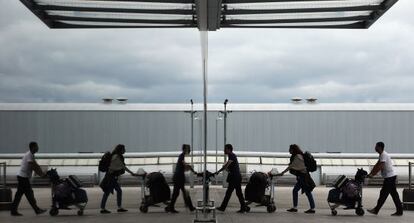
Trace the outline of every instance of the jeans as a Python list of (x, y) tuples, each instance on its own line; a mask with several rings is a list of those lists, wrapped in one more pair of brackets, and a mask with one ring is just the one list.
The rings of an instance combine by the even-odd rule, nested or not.
[(231, 197), (233, 191), (236, 190), (236, 194), (238, 198), (241, 208), (242, 209), (246, 208), (245, 207), (245, 203), (244, 198), (241, 187), (241, 177), (240, 180), (236, 179), (228, 179), (228, 187), (224, 198), (222, 203), (220, 207), (224, 209), (226, 208)]
[[(298, 194), (299, 192), (302, 188), (304, 184), (304, 176), (297, 176), (297, 182), (293, 189), (293, 194), (292, 192), (293, 198), (293, 206), (296, 207), (298, 206)], [(315, 204), (313, 196), (311, 192), (309, 191), (305, 191), (305, 193), (308, 199), (310, 206), (311, 209), (313, 209), (315, 208)]]
[(402, 213), (403, 211), (403, 207), (396, 188), (396, 180), (397, 176), (393, 176), (395, 177), (384, 178), (383, 184), (382, 188), (380, 192), (380, 196), (377, 202), (375, 209), (376, 212), (380, 212), (379, 211), (385, 202), (388, 197), (389, 194), (391, 194), (394, 203), (398, 213)]
[[(119, 185), (117, 179), (114, 178), (115, 182), (112, 182), (113, 186), (113, 189), (116, 191), (117, 195), (117, 204), (118, 208), (121, 208), (122, 206), (122, 190)], [(101, 209), (105, 209), (107, 200), (111, 192), (109, 191), (105, 191), (107, 192), (104, 192), (101, 202)]]
[(182, 192), (184, 201), (186, 206), (190, 209), (194, 209), (194, 207), (192, 203), (191, 198), (189, 195), (189, 194), (185, 189), (185, 179), (181, 179), (183, 180), (175, 180), (174, 185), (172, 197), (171, 201), (169, 205), (172, 209), (173, 207), (174, 209), (175, 203), (179, 195), (180, 189)]
[(35, 212), (38, 212), (40, 209), (37, 205), (32, 188), (30, 183), (29, 178), (25, 178), (23, 177), (17, 176), (18, 182), (17, 190), (15, 194), (14, 200), (12, 204), (11, 211), (12, 213), (16, 213), (20, 202), (23, 195), (24, 194)]

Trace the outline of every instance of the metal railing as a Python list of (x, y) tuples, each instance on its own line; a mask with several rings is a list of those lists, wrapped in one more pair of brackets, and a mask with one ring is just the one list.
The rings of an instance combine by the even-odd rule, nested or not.
[(3, 173), (1, 179), (2, 177), (3, 187), (6, 187), (6, 173), (7, 163), (5, 162), (1, 162), (0, 165), (1, 166), (3, 171), (1, 172)]
[[(39, 160), (48, 160), (54, 163), (49, 165), (62, 166), (92, 166), (97, 165), (97, 161), (102, 157), (103, 153), (73, 153), (47, 154), (37, 154), (36, 157)], [(353, 154), (347, 153), (314, 153), (313, 155), (315, 159), (319, 159), (322, 161), (319, 165), (326, 166), (364, 166), (363, 164), (356, 164), (356, 160), (366, 160), (365, 166), (370, 166), (370, 161), (378, 159), (378, 154), (370, 153)], [(129, 165), (137, 166), (154, 165), (166, 165), (175, 164), (179, 152), (153, 152), (151, 153), (128, 153), (124, 155), (128, 162), (129, 159), (139, 159)], [(264, 165), (283, 165), (287, 164), (290, 153), (251, 152), (237, 152), (240, 163)], [(218, 165), (224, 161), (221, 155), (217, 156), (215, 151), (207, 151), (207, 163)], [(402, 166), (408, 165), (407, 161), (414, 160), (414, 154), (392, 154), (393, 161), (404, 160)], [(24, 154), (0, 154), (0, 162), (5, 161), (20, 160)], [(200, 151), (194, 151), (194, 164), (202, 164), (205, 158)], [(85, 164), (69, 164), (72, 162), (66, 162), (69, 160), (91, 160), (89, 165), (89, 161), (81, 162)], [(8, 166), (18, 166), (20, 162), (13, 162), (12, 165), (10, 161)]]
[(408, 174), (409, 182), (409, 189), (411, 192), (412, 188), (412, 167), (414, 163), (413, 162), (409, 162), (409, 174), (408, 172), (409, 176)]

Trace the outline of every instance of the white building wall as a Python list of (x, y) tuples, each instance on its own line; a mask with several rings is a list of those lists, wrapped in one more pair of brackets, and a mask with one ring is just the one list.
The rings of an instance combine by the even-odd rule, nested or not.
[[(73, 152), (100, 152), (112, 149), (118, 143), (126, 144), (128, 152), (144, 152), (177, 151), (184, 142), (190, 144), (190, 115), (185, 112), (187, 106), (158, 105), (154, 108), (149, 105), (142, 106), (131, 104), (124, 107), (102, 107), (102, 105), (58, 105), (48, 104), (30, 105), (0, 104), (0, 153), (20, 153), (25, 151), (29, 141), (38, 141), (42, 152), (54, 153)], [(345, 153), (372, 152), (376, 141), (385, 141), (388, 151), (395, 153), (413, 153), (414, 113), (414, 104), (385, 105), (387, 104), (351, 106), (344, 105), (289, 105), (268, 105), (264, 106), (252, 105), (232, 105), (228, 108), (233, 111), (228, 116), (228, 143), (232, 143), (238, 151), (287, 152), (289, 144), (295, 143), (300, 145), (303, 149), (315, 152), (340, 152)], [(223, 120), (217, 120), (219, 105), (213, 105), (208, 115), (208, 150), (215, 150), (217, 145), (220, 152), (223, 147)], [(194, 122), (194, 150), (201, 150), (201, 114)]]

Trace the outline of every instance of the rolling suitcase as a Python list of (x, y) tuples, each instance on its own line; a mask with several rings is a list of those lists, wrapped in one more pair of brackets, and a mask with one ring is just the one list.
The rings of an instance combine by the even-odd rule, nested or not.
[(348, 179), (345, 175), (341, 175), (337, 177), (333, 184), (334, 187), (336, 188), (340, 188), (345, 185), (346, 185), (347, 181), (348, 183)]
[(9, 210), (11, 209), (12, 199), (12, 192), (11, 188), (5, 187), (1, 187), (0, 190), (0, 210)]
[(74, 175), (70, 175), (69, 177), (68, 175), (68, 180), (72, 187), (76, 189), (81, 188), (83, 186), (81, 181)]
[(403, 192), (403, 206), (405, 210), (414, 210), (414, 190), (410, 189), (404, 189)]

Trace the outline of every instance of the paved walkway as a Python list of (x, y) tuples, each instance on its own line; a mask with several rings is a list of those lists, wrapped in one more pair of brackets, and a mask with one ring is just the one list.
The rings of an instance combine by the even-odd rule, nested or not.
[[(315, 188), (314, 195), (317, 207), (317, 213), (314, 215), (307, 215), (302, 212), (309, 207), (305, 196), (300, 196), (299, 209), (299, 213), (288, 213), (285, 210), (291, 207), (291, 188), (287, 187), (278, 187), (276, 190), (276, 199), (277, 211), (271, 214), (267, 213), (265, 207), (252, 207), (251, 213), (243, 214), (237, 214), (238, 204), (235, 194), (233, 195), (228, 208), (225, 213), (218, 213), (218, 222), (256, 223), (279, 222), (277, 223), (292, 222), (323, 223), (333, 222), (337, 223), (344, 222), (362, 222), (389, 223), (411, 222), (414, 217), (414, 212), (405, 212), (404, 216), (400, 217), (391, 217), (390, 215), (395, 210), (390, 196), (379, 215), (375, 216), (368, 213), (363, 217), (356, 216), (353, 210), (344, 210), (338, 209), (338, 216), (331, 216), (329, 207), (326, 202), (327, 194), (330, 188), (321, 187)], [(150, 207), (149, 212), (145, 214), (139, 212), (138, 208), (140, 201), (140, 189), (135, 187), (125, 187), (123, 196), (125, 201), (123, 203), (125, 208), (129, 209), (129, 212), (120, 214), (116, 213), (105, 215), (99, 214), (99, 205), (102, 193), (99, 188), (86, 188), (90, 201), (85, 212), (85, 216), (80, 217), (76, 215), (76, 210), (65, 211), (61, 211), (58, 217), (50, 217), (48, 214), (36, 216), (30, 208), (24, 197), (19, 210), (25, 216), (21, 217), (11, 217), (8, 212), (0, 212), (0, 218), (1, 222), (25, 223), (29, 222), (34, 223), (66, 223), (89, 222), (110, 223), (117, 222), (134, 223), (139, 222), (162, 223), (173, 223), (192, 222), (194, 215), (184, 208), (183, 201), (180, 196), (177, 203), (177, 210), (181, 212), (178, 214), (165, 214), (162, 207)], [(35, 194), (40, 207), (47, 208), (50, 206), (50, 190), (46, 188), (35, 188)], [(379, 192), (379, 188), (366, 188), (364, 191), (364, 207), (369, 208), (374, 207)], [(210, 189), (211, 197), (220, 203), (222, 198), (224, 197), (225, 189), (218, 187), (214, 187)], [(190, 189), (194, 204), (202, 196), (202, 192), (201, 188)], [(115, 196), (111, 196), (108, 202), (108, 209), (116, 211)]]

